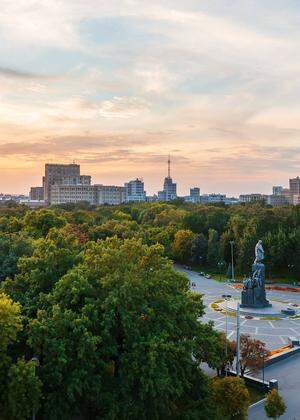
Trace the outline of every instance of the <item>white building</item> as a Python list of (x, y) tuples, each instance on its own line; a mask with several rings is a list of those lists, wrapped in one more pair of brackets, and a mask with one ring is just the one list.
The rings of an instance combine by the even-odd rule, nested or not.
[(267, 203), (268, 197), (269, 196), (259, 193), (252, 193), (250, 194), (244, 194), (239, 196), (239, 198), (240, 202), (244, 203), (248, 203), (258, 201), (266, 201)]
[(96, 201), (95, 190), (94, 186), (90, 185), (76, 184), (78, 185), (57, 184), (53, 184), (50, 189), (50, 204), (76, 203), (84, 201), (94, 205)]
[(102, 185), (94, 185), (95, 191), (95, 204), (99, 205), (106, 204), (113, 205), (117, 205), (123, 203), (125, 200), (125, 188), (120, 186), (107, 186), (100, 184)]

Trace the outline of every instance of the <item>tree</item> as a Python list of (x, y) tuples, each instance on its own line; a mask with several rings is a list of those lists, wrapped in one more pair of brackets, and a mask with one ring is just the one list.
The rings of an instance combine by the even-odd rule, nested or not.
[(114, 238), (87, 244), (82, 264), (74, 267), (57, 282), (49, 296), (50, 306), (38, 312), (37, 319), (31, 320), (29, 343), (33, 352), (40, 355), (41, 361), (40, 373), (44, 387), (45, 403), (44, 410), (51, 419), (70, 418), (76, 410), (81, 413), (87, 412), (90, 417), (143, 419), (150, 418), (181, 418), (189, 412), (194, 413), (194, 418), (213, 418), (213, 410), (206, 380), (192, 356), (195, 352), (196, 338), (202, 334), (201, 323), (197, 320), (203, 313), (204, 307), (200, 296), (189, 292), (189, 281), (183, 274), (173, 271), (171, 263), (163, 256), (163, 249), (160, 245), (148, 246), (142, 245), (141, 241)]
[(189, 230), (179, 230), (175, 235), (173, 243), (173, 250), (176, 261), (177, 260), (181, 262), (189, 262), (191, 257), (191, 251), (192, 245), (194, 238), (194, 233)]
[(13, 364), (10, 368), (8, 374), (7, 401), (7, 410), (12, 418), (20, 420), (25, 420), (30, 418), (33, 411), (37, 411), (40, 405), (41, 393), (41, 382), (35, 372), (35, 361), (26, 361), (23, 359), (19, 359), (16, 364)]
[(11, 363), (11, 356), (10, 351), (12, 346), (17, 340), (17, 334), (22, 330), (21, 308), (19, 303), (13, 302), (11, 298), (4, 293), (0, 293), (0, 375), (1, 379), (0, 384), (0, 408), (5, 402), (5, 395), (7, 375), (8, 370)]
[(66, 220), (61, 216), (56, 214), (53, 210), (45, 209), (30, 211), (25, 215), (24, 221), (25, 225), (25, 229), (31, 233), (36, 237), (46, 236), (51, 228), (58, 228), (63, 226), (66, 224)]
[(194, 355), (195, 359), (199, 362), (199, 367), (204, 360), (210, 368), (217, 369), (218, 376), (225, 373), (225, 369), (232, 365), (236, 353), (235, 348), (235, 343), (228, 340), (224, 332), (219, 332), (213, 329), (213, 323), (209, 322), (209, 323), (201, 325), (201, 335), (198, 336), (196, 340), (196, 347), (197, 349)]
[(284, 414), (286, 410), (286, 406), (282, 397), (281, 397), (276, 389), (273, 389), (268, 393), (267, 398), (265, 405), (265, 411), (268, 418), (276, 419), (283, 415)]
[(245, 419), (247, 414), (248, 408), (250, 404), (250, 398), (249, 393), (246, 387), (242, 378), (236, 377), (226, 377), (224, 378), (219, 378), (214, 380), (213, 383), (214, 399), (216, 404), (219, 417), (223, 419)]
[(198, 264), (203, 265), (206, 263), (207, 249), (207, 240), (204, 235), (204, 234), (201, 233), (194, 237), (194, 238), (191, 249), (191, 259), (194, 263)]
[(209, 229), (208, 236), (208, 241), (207, 258), (207, 262), (210, 266), (215, 267), (216, 267), (220, 257), (219, 243), (218, 238), (218, 233), (217, 231), (213, 229)]
[(246, 369), (250, 369), (254, 371), (258, 371), (262, 367), (264, 358), (268, 357), (269, 353), (264, 342), (256, 339), (247, 334), (242, 334), (240, 338), (240, 367), (242, 377), (245, 373)]
[(0, 351), (1, 353), (6, 351), (8, 346), (16, 340), (17, 334), (22, 328), (21, 316), (20, 312), (21, 312), (20, 304), (12, 301), (10, 297), (3, 293), (0, 293)]

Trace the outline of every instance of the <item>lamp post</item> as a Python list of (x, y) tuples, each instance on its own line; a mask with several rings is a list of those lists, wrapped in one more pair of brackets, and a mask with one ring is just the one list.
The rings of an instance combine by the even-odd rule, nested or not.
[(237, 344), (236, 347), (237, 351), (236, 362), (236, 374), (238, 378), (240, 375), (240, 304), (238, 301), (237, 306), (237, 325), (236, 340)]
[(264, 371), (265, 365), (265, 356), (266, 356), (265, 352), (261, 352), (260, 355), (262, 358), (263, 363), (262, 367), (263, 377), (263, 389), (265, 389), (265, 369)]
[[(33, 371), (35, 377), (36, 374), (36, 365), (38, 364), (39, 360), (39, 359), (37, 356), (33, 356), (31, 359), (31, 360), (33, 363)], [(32, 413), (32, 420), (35, 420), (36, 418), (35, 408), (33, 406)]]
[[(228, 298), (229, 300), (232, 296), (229, 294), (224, 294), (223, 293), (222, 298), (225, 299), (226, 304), (225, 309), (226, 307), (225, 325), (225, 332), (226, 336), (225, 343), (225, 352), (226, 362), (227, 364), (227, 359), (228, 351), (227, 344), (228, 326), (227, 309), (228, 311)], [(227, 366), (226, 364), (225, 372), (225, 376), (227, 376)]]
[(234, 279), (234, 241), (232, 240), (230, 241), (231, 249), (231, 268), (232, 278), (232, 282), (236, 281)]
[(218, 265), (219, 271), (219, 279), (221, 282), (221, 278), (222, 268), (224, 266), (224, 262), (223, 261), (219, 261), (217, 265)]
[[(291, 274), (292, 276), (293, 274), (294, 265), (292, 264), (288, 264), (288, 268)], [(294, 284), (295, 286), (295, 281)]]

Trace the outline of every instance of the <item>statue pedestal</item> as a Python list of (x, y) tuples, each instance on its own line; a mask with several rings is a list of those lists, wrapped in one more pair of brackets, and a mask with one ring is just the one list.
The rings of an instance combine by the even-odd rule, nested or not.
[(259, 262), (253, 264), (252, 269), (252, 277), (244, 281), (244, 288), (241, 294), (241, 307), (248, 308), (264, 308), (272, 306), (266, 298), (265, 283), (265, 265)]
[(242, 291), (241, 296), (241, 307), (257, 308), (261, 308), (270, 307), (273, 305), (266, 299), (266, 293), (264, 287), (263, 289), (261, 288), (256, 287), (252, 288), (249, 288)]

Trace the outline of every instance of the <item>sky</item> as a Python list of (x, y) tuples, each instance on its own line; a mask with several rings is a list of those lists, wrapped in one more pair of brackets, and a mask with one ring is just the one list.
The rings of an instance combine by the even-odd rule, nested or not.
[(173, 180), (178, 182), (178, 194), (188, 194), (190, 186), (200, 186), (202, 193), (221, 192), (230, 195), (252, 192), (270, 193), (272, 185), (287, 185), (289, 178), (300, 175), (300, 0), (46, 0), (1, 0), (0, 19), (0, 192), (27, 193), (31, 185), (40, 185), (45, 163), (80, 163), (82, 174), (91, 174), (93, 183), (121, 185), (132, 178), (142, 177), (149, 195), (160, 190), (167, 171), (167, 155), (171, 154)]

